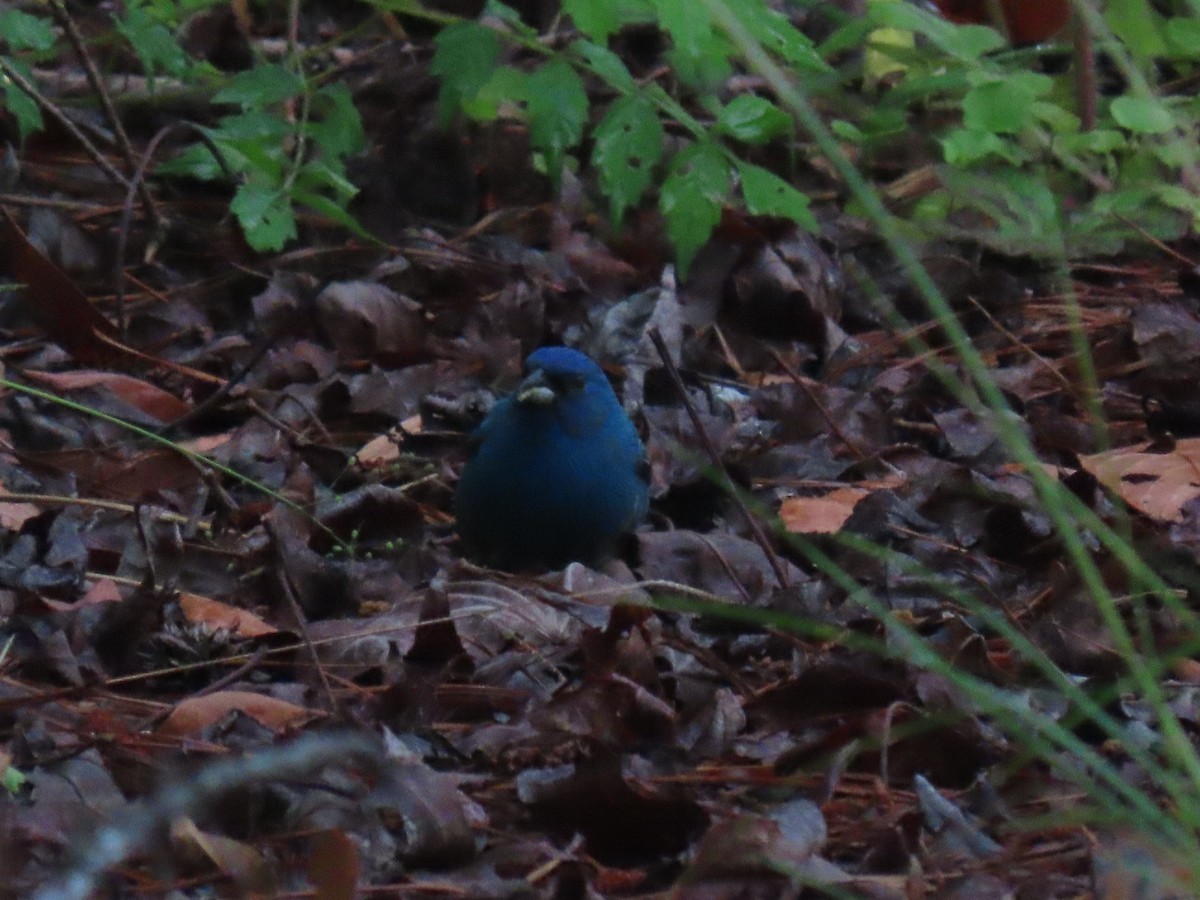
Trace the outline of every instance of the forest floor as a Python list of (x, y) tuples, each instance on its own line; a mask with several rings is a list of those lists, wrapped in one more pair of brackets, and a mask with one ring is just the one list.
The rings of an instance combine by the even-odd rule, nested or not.
[[(428, 39), (360, 23), (336, 67), (360, 110), (370, 149), (348, 172), (362, 192), (349, 209), (381, 245), (311, 213), (282, 253), (252, 251), (229, 212), (229, 188), (153, 178), (123, 223), (124, 190), (54, 121), (23, 144), (1, 197), (5, 280), (22, 284), (0, 306), (0, 353), (8, 385), (0, 411), (0, 747), (9, 789), (0, 793), (0, 894), (24, 898), (70, 870), (112, 885), (116, 896), (208, 896), (246, 890), (283, 897), (432, 896), (916, 897), (1147, 897), (1129, 879), (1174, 867), (1108, 808), (1107, 823), (1058, 751), (1028, 742), (939, 668), (898, 646), (893, 619), (945, 664), (1058, 722), (1151, 798), (1157, 785), (1113, 732), (1091, 727), (1057, 680), (976, 611), (991, 608), (1071, 682), (1093, 688), (1131, 745), (1156, 746), (1159, 721), (1124, 681), (1127, 654), (1076, 571), (1027, 471), (1012, 461), (994, 425), (931, 373), (934, 358), (959, 371), (942, 334), (872, 228), (846, 212), (842, 185), (818, 166), (820, 234), (730, 211), (678, 284), (658, 213), (637, 211), (618, 233), (606, 227), (585, 171), (555, 191), (529, 162), (528, 136), (517, 122), (442, 125)], [(1073, 264), (1074, 311), (1048, 268), (970, 243), (929, 240), (919, 255), (964, 324), (1046, 469), (1106, 521), (1120, 521), (1118, 494), (1134, 509), (1127, 530), (1141, 557), (1191, 602), (1200, 529), (1200, 285), (1194, 240)], [(621, 557), (602, 567), (515, 574), (481, 569), (460, 556), (450, 502), (471, 427), (518, 379), (527, 352), (558, 342), (584, 349), (605, 367), (644, 437), (651, 466), (652, 514)], [(1122, 606), (1163, 659), (1156, 682), (1192, 738), (1200, 716), (1200, 667), (1192, 622), (1164, 604)], [(149, 99), (133, 60), (107, 59), (113, 103), (139, 156), (163, 124), (208, 114), (184, 84)], [(102, 121), (77, 58), (68, 52), (40, 74), (50, 103)], [(216, 17), (192, 51), (228, 60), (250, 51), (252, 37)], [(1086, 543), (1116, 597), (1137, 593), (1106, 547)], [(862, 287), (864, 271), (915, 325), (897, 330)], [(312, 4), (300, 40), (350, 17)], [(107, 826), (128, 845), (111, 856), (87, 844)], [(1098, 394), (1079, 365), (1078, 327), (1090, 348)], [(814, 566), (813, 550), (831, 559), (845, 579)], [(189, 138), (179, 130), (156, 153), (167, 157)], [(93, 40), (106, 25), (99, 16), (78, 23)], [(103, 158), (124, 171), (118, 150), (100, 140)]]

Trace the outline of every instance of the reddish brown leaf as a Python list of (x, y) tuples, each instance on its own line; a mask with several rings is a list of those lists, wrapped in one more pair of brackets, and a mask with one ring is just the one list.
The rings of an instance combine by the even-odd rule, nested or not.
[(185, 592), (181, 594), (178, 601), (185, 618), (192, 623), (202, 623), (214, 630), (223, 629), (243, 638), (254, 638), (277, 633), (277, 630), (252, 613), (200, 595)]
[(230, 690), (182, 700), (159, 727), (159, 734), (180, 737), (196, 734), (235, 711), (245, 714), (267, 727), (279, 731), (312, 718), (315, 714), (311, 711), (279, 699), (251, 692)]
[(114, 357), (112, 349), (97, 338), (97, 334), (115, 337), (116, 327), (91, 305), (83, 293), (67, 275), (30, 243), (7, 210), (0, 208), (0, 260), (10, 277), (24, 285), (24, 289), (17, 292), (25, 311), (52, 340), (81, 362), (96, 363)]

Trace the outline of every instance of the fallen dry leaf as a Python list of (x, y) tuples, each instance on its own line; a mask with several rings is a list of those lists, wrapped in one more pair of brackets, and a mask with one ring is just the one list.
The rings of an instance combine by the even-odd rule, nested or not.
[(1171, 451), (1164, 453), (1145, 452), (1149, 444), (1141, 444), (1080, 457), (1083, 468), (1141, 513), (1162, 522), (1177, 522), (1182, 519), (1184, 506), (1200, 495), (1200, 437), (1178, 440)]
[(278, 633), (278, 629), (274, 628), (252, 613), (200, 595), (185, 592), (180, 594), (178, 603), (187, 621), (197, 624), (204, 624), (214, 630), (223, 629), (243, 638), (253, 638)]
[(316, 716), (315, 712), (275, 698), (247, 691), (229, 690), (186, 699), (179, 703), (158, 728), (160, 734), (179, 737), (194, 735), (235, 711), (248, 715), (266, 727), (279, 731), (306, 721)]

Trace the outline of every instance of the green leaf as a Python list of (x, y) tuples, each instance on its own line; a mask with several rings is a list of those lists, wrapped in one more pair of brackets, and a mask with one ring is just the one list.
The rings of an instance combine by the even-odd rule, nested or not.
[(201, 181), (212, 181), (225, 176), (224, 172), (207, 146), (199, 143), (187, 148), (171, 159), (157, 165), (155, 169), (156, 174), (168, 176), (182, 176), (191, 177)]
[(25, 775), (16, 768), (10, 765), (6, 767), (0, 779), (2, 779), (3, 788), (10, 794), (16, 795), (20, 791), (28, 779)]
[[(44, 123), (40, 109), (35, 101), (3, 75), (0, 75), (0, 96), (3, 96), (3, 105), (17, 120), (18, 131), (22, 140), (31, 134), (41, 130)], [(23, 60), (7, 58), (7, 62), (11, 66), (30, 82), (34, 81), (31, 69)]]
[(811, 232), (818, 231), (818, 225), (809, 207), (809, 199), (790, 184), (770, 171), (755, 165), (739, 161), (738, 168), (742, 192), (749, 212), (756, 215), (770, 215), (788, 218)]
[(217, 92), (213, 97), (214, 103), (226, 103), (239, 105), (247, 110), (260, 110), (300, 95), (304, 89), (303, 78), (279, 64), (262, 64), (237, 74), (227, 87)]
[(442, 86), (439, 101), (443, 118), (449, 118), (453, 112), (475, 97), (490, 80), (499, 56), (499, 38), (492, 30), (471, 21), (462, 21), (446, 27), (435, 38), (435, 51), (429, 70), (442, 79)]
[(811, 40), (792, 25), (788, 19), (762, 2), (747, 2), (730, 2), (728, 7), (754, 37), (765, 47), (793, 66), (817, 72), (833, 71), (816, 51)]
[(601, 189), (610, 200), (613, 225), (619, 225), (625, 211), (636, 204), (651, 182), (655, 167), (662, 156), (663, 136), (662, 125), (653, 106), (640, 94), (615, 100), (593, 132), (594, 143), (591, 160), (598, 171)]
[(297, 235), (295, 217), (288, 197), (274, 185), (256, 180), (250, 180), (239, 186), (231, 202), (230, 209), (239, 221), (248, 244), (257, 252), (277, 251)]
[(887, 0), (869, 0), (868, 15), (876, 27), (886, 27), (911, 31), (923, 35), (945, 52), (964, 60), (977, 60), (984, 54), (1005, 47), (1005, 40), (995, 29), (977, 25), (956, 25), (915, 5)]
[(730, 169), (719, 148), (710, 142), (701, 142), (687, 147), (673, 158), (670, 174), (661, 189), (660, 208), (666, 220), (667, 232), (675, 247), (681, 277), (685, 277), (697, 252), (709, 239), (721, 216), (722, 208), (730, 187)]
[(0, 13), (0, 37), (13, 52), (25, 50), (42, 51), (51, 49), (55, 42), (55, 33), (48, 20), (14, 9), (7, 9)]
[(115, 19), (115, 26), (137, 55), (147, 75), (152, 78), (160, 70), (176, 76), (183, 76), (191, 60), (170, 31), (144, 11), (136, 7), (130, 7), (124, 17)]
[(577, 29), (597, 41), (602, 41), (625, 24), (625, 14), (629, 14), (623, 7), (632, 6), (618, 0), (563, 0), (563, 11), (569, 16)]
[(1170, 112), (1158, 100), (1147, 98), (1140, 98), (1124, 95), (1114, 99), (1110, 106), (1111, 115), (1118, 125), (1132, 132), (1144, 134), (1161, 134), (1171, 130), (1175, 123)]
[(636, 83), (623, 62), (616, 54), (604, 47), (587, 40), (578, 40), (572, 45), (573, 49), (581, 55), (593, 72), (597, 75), (610, 87), (622, 93), (629, 93), (636, 89)]
[(1019, 132), (1031, 118), (1034, 100), (1048, 91), (1053, 86), (1049, 78), (1033, 73), (1016, 73), (1003, 80), (990, 80), (972, 87), (965, 96), (962, 103), (964, 125), (970, 129), (1002, 134)]
[(575, 146), (581, 138), (588, 111), (588, 97), (582, 81), (571, 66), (560, 58), (549, 62), (534, 71), (528, 79), (528, 112), (530, 119), (530, 135), (533, 146), (545, 153), (551, 178), (557, 184), (561, 174), (562, 160), (566, 149)]
[(1167, 20), (1165, 27), (1165, 35), (1174, 56), (1181, 59), (1200, 60), (1200, 17), (1174, 17)]
[(715, 27), (703, 5), (690, 0), (655, 0), (660, 25), (671, 38), (672, 46), (667, 55), (677, 77), (686, 84), (701, 90), (713, 89), (732, 73), (730, 58), (734, 49), (720, 28)]
[(753, 144), (762, 144), (779, 135), (789, 133), (792, 126), (791, 118), (768, 100), (752, 95), (740, 95), (720, 110), (717, 116), (717, 126), (720, 131), (736, 139)]
[(1021, 162), (1022, 157), (1013, 142), (1004, 140), (992, 132), (963, 128), (949, 130), (940, 140), (945, 161), (953, 166), (964, 167), (991, 157), (999, 157), (1015, 165)]
[(1146, 0), (1107, 0), (1104, 11), (1105, 20), (1118, 38), (1136, 58), (1145, 59), (1167, 55), (1167, 47), (1162, 28), (1162, 20)]
[(366, 147), (366, 139), (360, 116), (354, 105), (349, 88), (341, 82), (322, 86), (316, 93), (313, 100), (312, 118), (307, 127), (308, 134), (324, 154), (337, 158), (342, 158), (361, 151)]

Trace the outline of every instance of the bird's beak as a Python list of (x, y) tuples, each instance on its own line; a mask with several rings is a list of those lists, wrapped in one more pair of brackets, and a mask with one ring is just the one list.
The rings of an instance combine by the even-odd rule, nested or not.
[(534, 369), (520, 384), (516, 393), (516, 398), (519, 403), (534, 406), (549, 406), (554, 403), (557, 398), (557, 394), (541, 369)]

